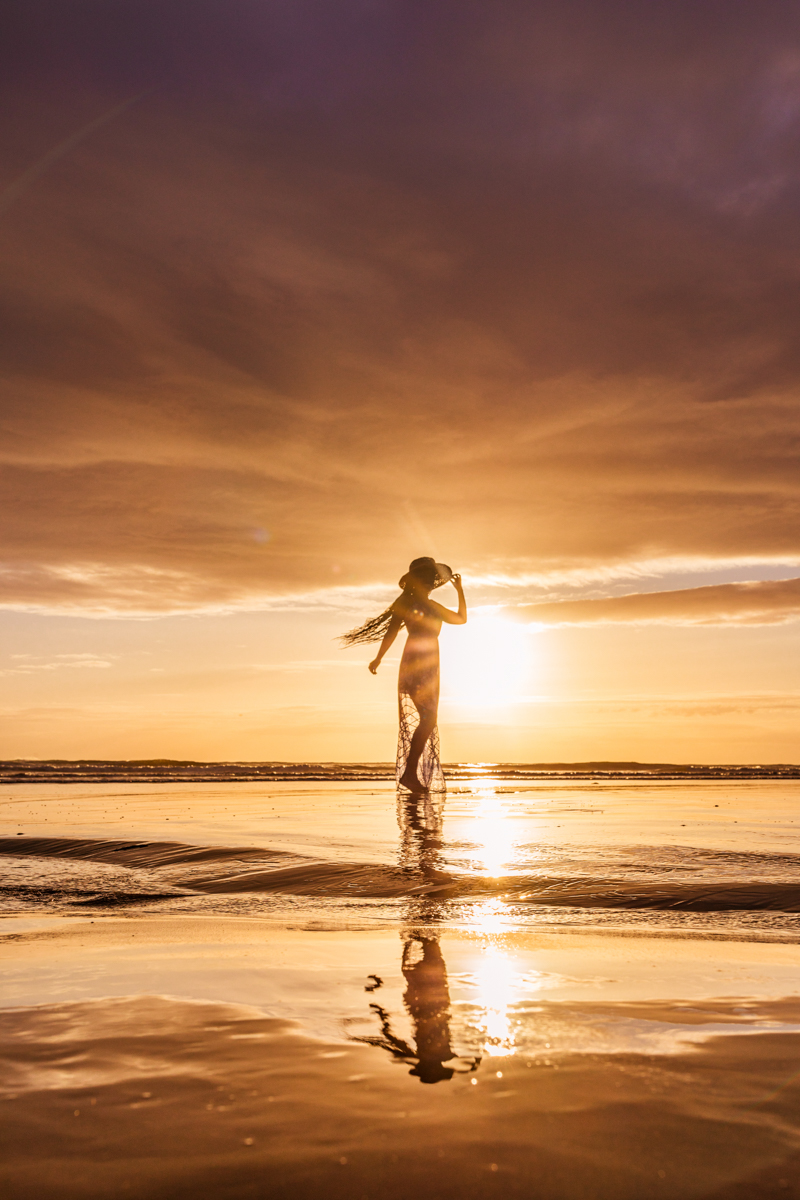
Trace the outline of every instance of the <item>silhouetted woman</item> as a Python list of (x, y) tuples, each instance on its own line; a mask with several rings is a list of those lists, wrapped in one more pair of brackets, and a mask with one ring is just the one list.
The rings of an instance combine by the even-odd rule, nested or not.
[[(368, 669), (374, 674), (404, 624), (408, 634), (399, 670), (398, 689), (400, 724), (397, 757), (397, 784), (413, 793), (444, 789), (444, 781), (440, 765), (437, 723), (439, 691), (439, 635), (442, 623), (458, 625), (467, 623), (467, 609), (460, 576), (430, 557), (414, 559), (399, 584), (403, 592), (384, 613), (342, 636), (346, 646), (380, 641), (379, 651)], [(456, 589), (459, 605), (456, 613), (429, 598), (432, 590), (450, 581)]]

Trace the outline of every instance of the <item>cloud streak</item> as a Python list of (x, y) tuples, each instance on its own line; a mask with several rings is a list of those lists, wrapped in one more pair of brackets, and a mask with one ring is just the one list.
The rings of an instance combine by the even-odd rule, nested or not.
[(558, 601), (517, 607), (514, 614), (532, 622), (547, 625), (650, 624), (683, 625), (771, 625), (800, 620), (800, 578), (778, 581), (759, 581), (716, 585), (680, 590), (628, 594), (616, 597)]
[(54, 660), (47, 661), (38, 656), (24, 655), (11, 655), (12, 659), (22, 660), (11, 667), (0, 669), (0, 676), (23, 675), (28, 675), (40, 672), (51, 672), (66, 668), (89, 669), (107, 669), (112, 667), (112, 662), (92, 654), (61, 654), (56, 656)]
[(152, 89), (147, 89), (113, 107), (87, 123), (57, 144), (15, 180), (0, 192), (0, 215), (6, 212), (27, 190), (42, 175), (94, 132), (121, 115), (145, 96)]

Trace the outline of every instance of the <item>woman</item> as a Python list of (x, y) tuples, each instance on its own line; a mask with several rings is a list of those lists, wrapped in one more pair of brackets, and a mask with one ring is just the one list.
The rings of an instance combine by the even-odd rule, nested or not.
[[(460, 576), (430, 557), (414, 559), (401, 581), (402, 594), (384, 613), (342, 636), (346, 646), (381, 641), (379, 652), (368, 668), (374, 674), (404, 624), (408, 634), (400, 666), (398, 685), (400, 724), (397, 758), (397, 784), (413, 793), (444, 790), (444, 781), (439, 760), (437, 721), (439, 690), (439, 653), (438, 640), (442, 622), (458, 625), (467, 623), (467, 610)], [(458, 595), (459, 607), (456, 613), (430, 599), (431, 591), (447, 582), (452, 582)]]

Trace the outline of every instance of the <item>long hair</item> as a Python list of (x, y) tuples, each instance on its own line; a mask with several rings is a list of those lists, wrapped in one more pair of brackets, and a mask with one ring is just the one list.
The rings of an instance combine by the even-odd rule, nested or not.
[[(391, 606), (377, 616), (369, 619), (360, 626), (340, 636), (338, 640), (346, 647), (381, 642), (388, 629), (394, 614)], [(437, 564), (433, 558), (424, 557), (413, 560), (408, 571), (399, 581), (399, 587), (405, 591), (409, 588), (412, 576), (426, 584), (431, 590), (447, 581), (451, 575), (450, 568), (442, 564)]]
[(346, 647), (369, 644), (382, 641), (389, 627), (393, 614), (391, 606), (379, 615), (369, 619), (360, 626), (351, 630), (340, 636), (338, 640)]

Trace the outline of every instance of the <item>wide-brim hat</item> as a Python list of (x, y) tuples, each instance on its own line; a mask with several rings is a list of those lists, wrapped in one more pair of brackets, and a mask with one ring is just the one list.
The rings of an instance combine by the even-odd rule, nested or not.
[(436, 588), (452, 580), (453, 574), (452, 570), (448, 565), (437, 562), (431, 557), (422, 557), (414, 560), (410, 563), (409, 569), (409, 573), (415, 574), (424, 569), (434, 569), (436, 574), (436, 579), (433, 586)]

